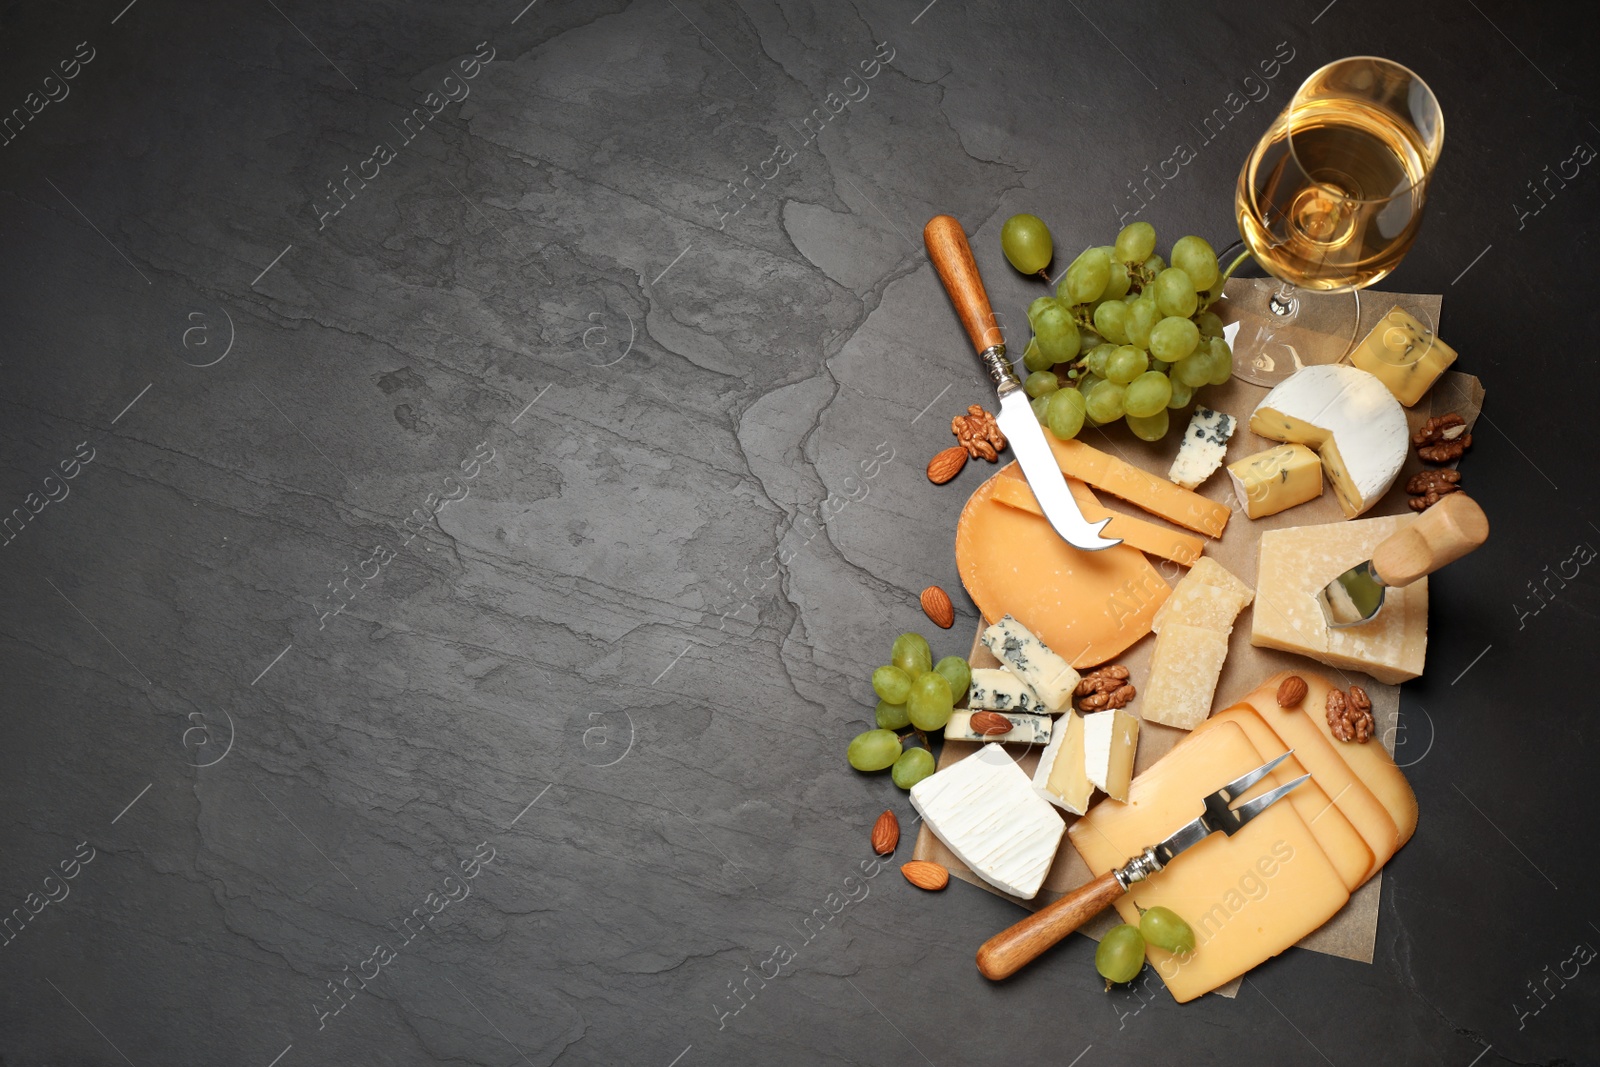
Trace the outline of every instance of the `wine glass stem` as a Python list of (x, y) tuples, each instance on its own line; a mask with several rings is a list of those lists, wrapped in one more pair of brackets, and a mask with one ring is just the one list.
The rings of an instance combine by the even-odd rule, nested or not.
[(1294, 316), (1298, 310), (1297, 303), (1297, 288), (1289, 282), (1280, 280), (1280, 285), (1270, 298), (1269, 303), (1270, 310), (1279, 317), (1290, 318)]

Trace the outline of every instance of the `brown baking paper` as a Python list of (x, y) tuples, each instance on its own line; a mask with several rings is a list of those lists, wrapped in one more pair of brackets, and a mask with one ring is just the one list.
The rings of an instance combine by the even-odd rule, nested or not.
[[(1371, 697), (1379, 737), (1392, 754), (1399, 711), (1400, 687), (1382, 684), (1359, 672), (1341, 671), (1290, 653), (1250, 645), (1252, 604), (1235, 622), (1228, 656), (1215, 692), (1213, 709), (1230, 707), (1279, 669), (1316, 670), (1334, 678), (1340, 685), (1361, 684)], [(1259, 537), (1265, 530), (1344, 521), (1330, 488), (1318, 499), (1262, 519), (1250, 520), (1235, 505), (1230, 478), (1219, 468), (1196, 492), (1236, 508), (1221, 538), (1207, 542), (1205, 553), (1255, 588)], [(1298, 943), (1299, 947), (1366, 963), (1373, 960), (1382, 876), (1381, 870), (1356, 892), (1334, 918)], [(955, 876), (1034, 911), (1091, 879), (1091, 873), (1066, 837), (1036, 899), (1026, 901), (1001, 893), (978, 877), (923, 825), (919, 830), (913, 858), (941, 863)], [(1274, 444), (1249, 432), (1248, 416), (1269, 390), (1236, 377), (1222, 387), (1207, 387), (1200, 400), (1205, 406), (1234, 415), (1239, 424), (1228, 446), (1224, 466)], [(1485, 392), (1476, 377), (1448, 371), (1407, 415), (1413, 431), (1432, 415), (1458, 411), (1472, 428)], [(1176, 424), (1163, 442), (1142, 443), (1119, 426), (1106, 431), (1085, 429), (1082, 440), (1165, 477), (1184, 426)], [(1360, 339), (1399, 302), (1437, 322), (1442, 296), (1363, 293)], [(1142, 721), (1134, 771), (1141, 773), (1160, 758), (1188, 731)], [(1391, 515), (1409, 511), (1403, 483), (1423, 466), (1413, 450), (1394, 486), (1367, 516)], [(1115, 660), (1130, 669), (1136, 687), (1147, 676), (1155, 636), (1147, 634)], [(943, 768), (977, 750), (976, 742), (948, 741), (943, 745), (938, 765)], [(1106, 493), (1096, 493), (1108, 509), (1161, 524), (1160, 519)], [(1110, 909), (1081, 930), (1096, 940), (1121, 919)], [(975, 636), (969, 662), (973, 668), (1000, 665)], [(1151, 556), (1151, 562), (1172, 586), (1186, 573), (1186, 568)], [(1008, 744), (1007, 749), (1031, 776), (1039, 751)], [(1216, 989), (1221, 996), (1236, 996), (1241, 979)], [(1053, 808), (1070, 824), (1077, 817)], [(1125, 710), (1139, 712), (1137, 697)]]

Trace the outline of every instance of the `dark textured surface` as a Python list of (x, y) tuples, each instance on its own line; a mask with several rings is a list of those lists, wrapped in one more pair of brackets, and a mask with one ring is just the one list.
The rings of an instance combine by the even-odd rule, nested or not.
[[(1199, 5), (639, 2), (310, 5), (282, 0), (222, 5), (111, 2), (0, 6), (0, 110), (40, 108), (0, 152), (5, 338), (0, 361), (0, 513), (55, 495), (2, 549), (0, 905), (58, 896), (0, 947), (0, 1063), (33, 1064), (645, 1064), (1567, 1063), (1600, 1061), (1600, 975), (1573, 946), (1595, 944), (1593, 636), (1600, 581), (1572, 546), (1598, 543), (1586, 426), (1593, 413), (1596, 307), (1587, 289), (1600, 182), (1588, 166), (1538, 206), (1527, 186), (1599, 136), (1591, 6), (1300, 0), (1206, 12)], [(1064, 249), (1108, 239), (1132, 182), (1187, 140), (1199, 153), (1144, 212), (1167, 240), (1191, 230), (1228, 243), (1232, 183), (1245, 151), (1302, 78), (1325, 60), (1368, 51), (1406, 61), (1434, 84), (1451, 125), (1423, 236), (1390, 285), (1445, 294), (1445, 331), (1491, 396), (1469, 475), (1497, 536), (1436, 589), (1428, 676), (1404, 693), (1422, 828), (1386, 871), (1377, 958), (1371, 967), (1297, 950), (1257, 970), (1236, 1001), (1103, 993), (1081, 938), (1002, 988), (977, 977), (972, 950), (1018, 913), (969, 885), (924, 897), (893, 871), (862, 879), (868, 826), (901, 793), (845, 767), (843, 745), (872, 707), (865, 679), (897, 631), (924, 625), (914, 593), (933, 581), (955, 591), (952, 505), (987, 469), (934, 491), (921, 468), (982, 382), (920, 246), (921, 222), (944, 210), (966, 223), (1001, 312), (1017, 319), (1032, 290), (998, 256), (999, 222), (1018, 209), (1045, 215)], [(1293, 59), (1209, 144), (1194, 130), (1282, 41)], [(327, 183), (359, 169), (371, 179), (336, 216)], [(958, 596), (958, 622), (935, 652), (963, 652), (976, 612)], [(330, 981), (382, 969), (336, 1016)], [(83, 843), (93, 856), (70, 881), (44, 880)], [(778, 170), (746, 206), (727, 184)], [(494, 57), (469, 80), (445, 79), (474, 50)], [(88, 41), (70, 82), (43, 80)], [(419, 907), (436, 916), (407, 942), (402, 921)], [(44, 482), (85, 441), (75, 478)]]

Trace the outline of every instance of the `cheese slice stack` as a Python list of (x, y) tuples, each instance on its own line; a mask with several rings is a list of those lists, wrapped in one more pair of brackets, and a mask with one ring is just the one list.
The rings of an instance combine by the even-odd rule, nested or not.
[(1140, 709), (1144, 719), (1183, 729), (1192, 729), (1208, 717), (1214, 692), (1227, 654), (1229, 639), (1236, 616), (1255, 595), (1245, 583), (1207, 556), (1197, 561), (1156, 614), (1151, 624), (1158, 634)]
[(1336, 364), (1302, 368), (1270, 391), (1251, 416), (1250, 429), (1257, 435), (1281, 442), (1303, 444), (1316, 451), (1346, 518), (1355, 518), (1373, 506), (1392, 485), (1407, 457), (1409, 427), (1401, 405), (1385, 384), (1368, 371)]

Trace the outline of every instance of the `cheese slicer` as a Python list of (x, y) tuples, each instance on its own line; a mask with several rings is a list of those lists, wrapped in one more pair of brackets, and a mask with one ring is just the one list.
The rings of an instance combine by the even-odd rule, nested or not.
[(1109, 906), (1135, 884), (1161, 871), (1183, 852), (1218, 831), (1231, 836), (1312, 776), (1308, 773), (1233, 808), (1234, 801), (1294, 753), (1292, 749), (1204, 796), (1202, 813), (1173, 832), (1161, 843), (1146, 848), (1119, 868), (1107, 872), (1043, 908), (986, 941), (977, 952), (978, 970), (991, 981), (1009, 977)]
[(1316, 595), (1329, 629), (1339, 629), (1360, 625), (1371, 620), (1383, 606), (1386, 588), (1404, 587), (1473, 551), (1485, 542), (1489, 532), (1488, 521), (1479, 504), (1458, 491), (1443, 497), (1417, 519), (1381, 542), (1374, 551), (1372, 558), (1342, 573)]

